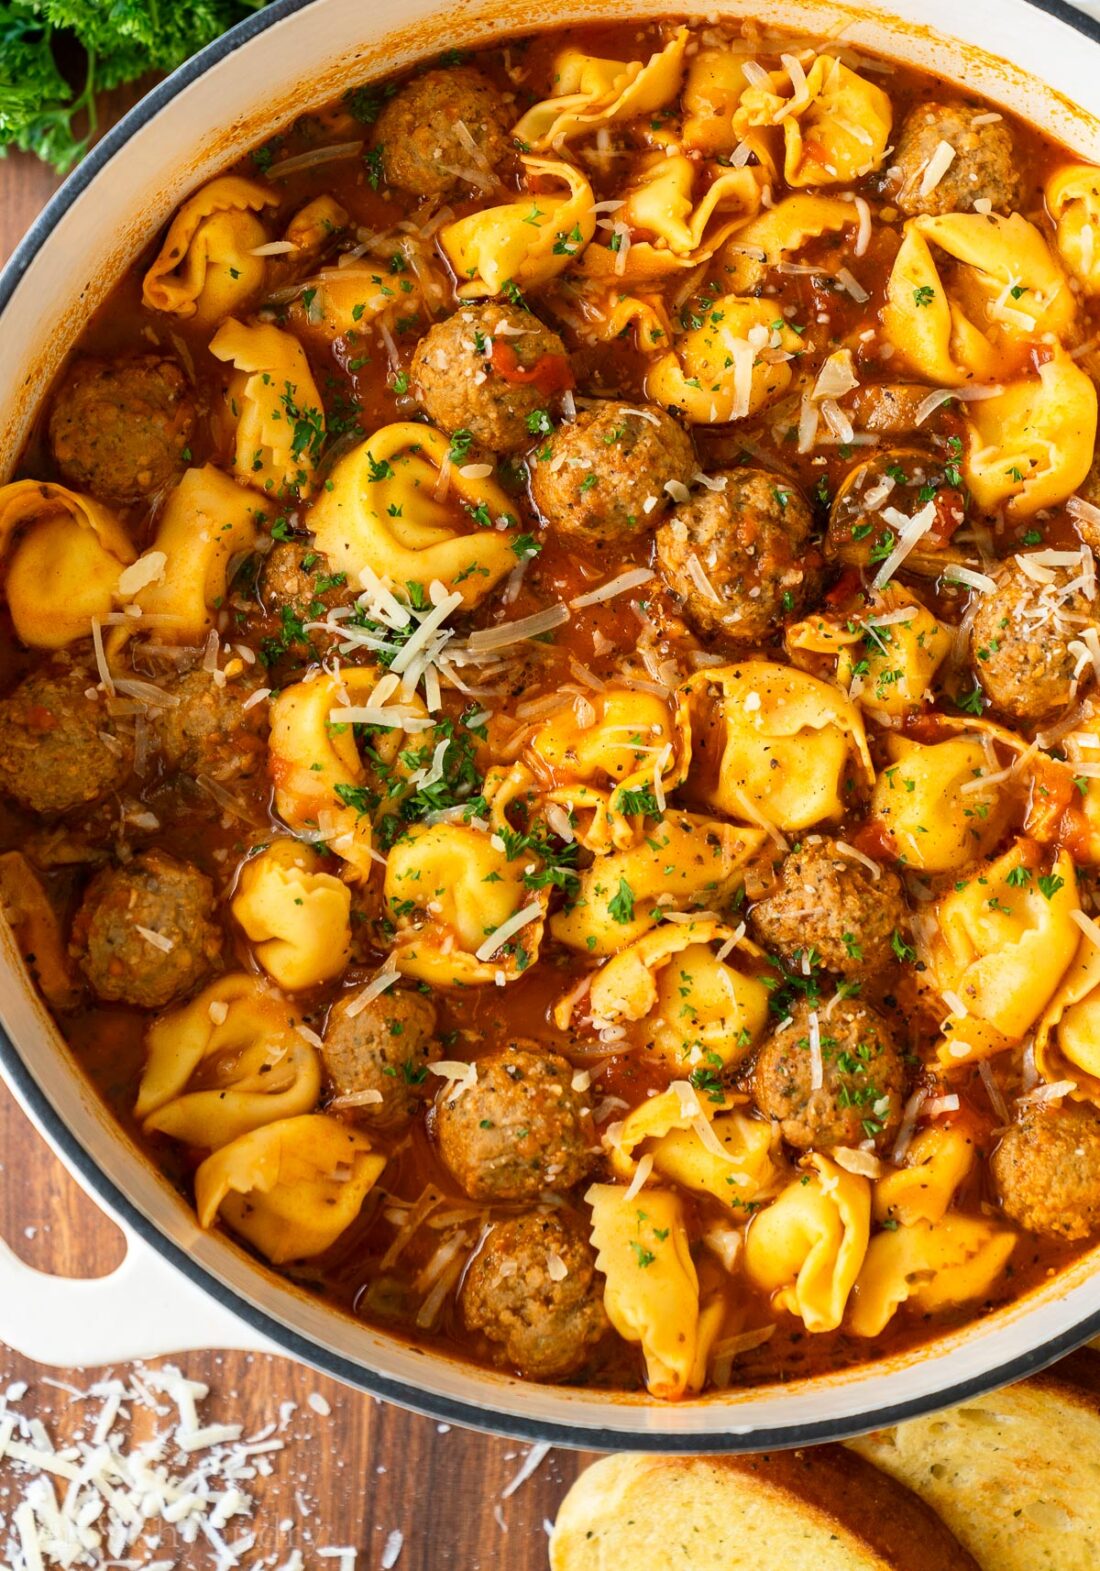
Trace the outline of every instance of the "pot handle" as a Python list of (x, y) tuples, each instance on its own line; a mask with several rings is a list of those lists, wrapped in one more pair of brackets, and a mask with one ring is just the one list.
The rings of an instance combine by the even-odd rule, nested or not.
[(127, 1244), (126, 1258), (109, 1276), (93, 1279), (62, 1278), (29, 1267), (0, 1239), (0, 1341), (37, 1363), (66, 1367), (101, 1365), (194, 1350), (215, 1348), (270, 1353), (279, 1349), (234, 1313), (201, 1290), (139, 1237), (131, 1227), (116, 1218)]

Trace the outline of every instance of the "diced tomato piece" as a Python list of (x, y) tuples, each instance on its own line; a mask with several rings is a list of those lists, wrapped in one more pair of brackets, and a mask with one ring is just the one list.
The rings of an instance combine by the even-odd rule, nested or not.
[(490, 360), (494, 370), (505, 380), (514, 384), (533, 385), (545, 396), (574, 387), (574, 380), (567, 356), (555, 353), (545, 353), (531, 367), (524, 366), (520, 361), (513, 346), (505, 340), (494, 338)]

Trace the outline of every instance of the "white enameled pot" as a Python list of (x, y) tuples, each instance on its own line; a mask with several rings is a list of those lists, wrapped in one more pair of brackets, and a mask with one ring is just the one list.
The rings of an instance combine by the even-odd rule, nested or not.
[[(679, 1404), (532, 1385), (417, 1349), (343, 1316), (259, 1265), (224, 1236), (201, 1234), (188, 1207), (122, 1134), (75, 1066), (27, 980), (9, 935), (0, 920), (0, 1059), (8, 1082), (59, 1155), (125, 1227), (130, 1251), (124, 1267), (102, 1282), (72, 1284), (30, 1272), (0, 1246), (0, 1339), (53, 1362), (91, 1362), (203, 1345), (278, 1347), (384, 1397), (456, 1422), (596, 1449), (709, 1450), (759, 1449), (840, 1437), (964, 1398), (1037, 1369), (1100, 1330), (1100, 1252), (1019, 1304), (917, 1352), (832, 1375)], [(533, 13), (521, 0), (290, 0), (275, 0), (156, 88), (81, 164), (36, 223), (0, 280), (0, 480), (10, 473), (36, 403), (65, 353), (124, 265), (189, 191), (294, 115), (318, 106), (351, 84), (449, 48), (529, 29)], [(1059, 0), (899, 0), (888, 9), (811, 0), (685, 0), (677, 10), (702, 16), (750, 16), (912, 61), (1024, 115), (1100, 163), (1100, 25)], [(654, 0), (557, 0), (553, 23), (665, 12)]]

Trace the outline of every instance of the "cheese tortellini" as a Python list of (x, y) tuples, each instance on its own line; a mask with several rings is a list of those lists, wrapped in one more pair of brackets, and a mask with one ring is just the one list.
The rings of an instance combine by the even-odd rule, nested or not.
[(1078, 949), (1079, 931), (1072, 914), (1080, 906), (1074, 865), (1065, 852), (1058, 853), (1045, 873), (1035, 843), (1021, 840), (994, 862), (979, 863), (947, 893), (934, 903), (927, 927), (918, 928), (918, 948), (950, 1010), (939, 1058), (945, 1067), (991, 1054), (1021, 1039), (1046, 1008)]
[[(358, 584), (365, 569), (404, 592), (414, 583), (426, 594), (433, 580), (460, 594), (465, 610), (476, 606), (518, 563), (512, 530), (516, 523), (507, 495), (490, 478), (469, 476), (449, 460), (449, 440), (431, 426), (403, 422), (384, 426), (340, 461), (309, 513), (309, 528), (335, 570), (346, 572), (350, 581)], [(438, 499), (441, 470), (447, 464), (450, 490), (473, 519), (488, 518), (489, 525), (470, 530), (460, 525), (457, 506)]]
[[(917, 373), (937, 386), (961, 386), (975, 377), (990, 380), (1022, 371), (1031, 342), (1043, 334), (1061, 335), (1072, 325), (1076, 310), (1072, 290), (1040, 231), (1020, 215), (956, 213), (910, 219), (889, 280), (882, 324), (893, 347)], [(953, 267), (941, 271), (936, 252), (940, 252)]]
[(606, 1277), (604, 1305), (613, 1326), (627, 1341), (641, 1344), (646, 1363), (647, 1386), (653, 1394), (667, 1399), (685, 1395), (698, 1362), (699, 1308), (699, 1281), (689, 1246), (681, 1197), (672, 1190), (645, 1189), (629, 1200), (624, 1186), (599, 1184), (590, 1187), (585, 1197), (592, 1210), (592, 1237), (597, 1267)]
[(197, 1147), (218, 1149), (267, 1124), (311, 1112), (320, 1098), (321, 1080), (318, 1053), (298, 1031), (290, 1006), (259, 978), (243, 973), (228, 973), (206, 987), (187, 1006), (156, 1018), (148, 1032), (146, 1042), (147, 1058), (134, 1111), (147, 1133), (162, 1133)]
[(238, 479), (275, 498), (309, 494), (313, 469), (324, 441), (325, 431), (322, 401), (301, 345), (294, 336), (268, 323), (249, 327), (231, 318), (223, 323), (209, 345), (212, 355), (235, 366), (227, 394), (227, 407), (235, 433), (235, 472)]
[(744, 828), (694, 814), (668, 810), (655, 824), (651, 821), (645, 834), (632, 848), (603, 855), (579, 875), (579, 888), (566, 906), (551, 918), (551, 933), (558, 942), (592, 955), (614, 955), (662, 920), (665, 911), (720, 911), (743, 883), (744, 865), (759, 851), (766, 838), (763, 831)]
[(1100, 949), (1090, 931), (1082, 936), (1076, 953), (1060, 985), (1044, 1011), (1035, 1034), (1035, 1064), (1046, 1082), (1071, 1082), (1074, 1088), (1070, 1094), (1079, 1099), (1086, 1098), (1100, 1105)]
[(809, 62), (794, 56), (784, 56), (783, 69), (770, 72), (767, 84), (746, 86), (733, 117), (733, 128), (740, 137), (757, 128), (781, 127), (783, 143), (783, 173), (789, 187), (847, 184), (879, 168), (892, 129), (892, 107), (888, 94), (832, 56), (820, 53)]
[(385, 1166), (386, 1156), (373, 1150), (367, 1135), (336, 1118), (317, 1113), (281, 1119), (244, 1135), (208, 1156), (194, 1177), (199, 1225), (210, 1229), (218, 1216), (274, 1264), (310, 1258), (326, 1251), (354, 1221)]
[(700, 1194), (709, 1195), (734, 1211), (751, 1209), (761, 1195), (775, 1187), (780, 1170), (773, 1159), (775, 1137), (770, 1124), (747, 1116), (721, 1098), (701, 1097), (688, 1082), (680, 1082), (636, 1107), (620, 1125), (610, 1127), (604, 1138), (613, 1171), (626, 1182), (634, 1177), (641, 1157), (648, 1154), (654, 1172)]
[(1100, 168), (1084, 163), (1068, 163), (1057, 167), (1048, 179), (1045, 192), (1048, 211), (1056, 226), (1057, 245), (1063, 261), (1090, 296), (1100, 295), (1100, 253), (1097, 243), (1100, 238)]
[(783, 199), (739, 229), (723, 255), (723, 275), (729, 286), (738, 293), (748, 293), (763, 281), (766, 270), (791, 259), (810, 241), (831, 233), (840, 233), (859, 224), (859, 213), (853, 202), (844, 198), (798, 193)]
[(577, 167), (554, 159), (525, 156), (522, 161), (528, 177), (540, 181), (555, 181), (566, 186), (569, 194), (534, 190), (500, 207), (478, 210), (444, 227), (439, 242), (461, 283), (456, 291), (462, 300), (498, 295), (508, 284), (523, 289), (545, 284), (578, 257), (594, 236), (596, 220), (591, 186)]
[(688, 784), (709, 806), (768, 829), (793, 832), (843, 817), (847, 782), (853, 770), (869, 779), (873, 773), (863, 722), (856, 706), (832, 685), (790, 667), (750, 659), (738, 665), (706, 669), (688, 681), (683, 690), (689, 706), (693, 762)]
[(626, 62), (596, 57), (574, 48), (565, 49), (554, 59), (553, 78), (558, 95), (535, 104), (516, 125), (513, 133), (517, 142), (540, 152), (580, 135), (665, 108), (676, 96), (682, 79), (684, 54), (690, 33), (681, 27), (663, 49), (653, 54), (648, 61)]
[(973, 1167), (976, 1157), (974, 1142), (962, 1127), (933, 1124), (919, 1132), (913, 1139), (905, 1155), (903, 1165), (879, 1178), (874, 1184), (873, 1209), (875, 1220), (910, 1226), (922, 1223), (938, 1223), (945, 1215), (959, 1187)]
[(134, 561), (135, 553), (126, 530), (116, 515), (104, 505), (55, 483), (21, 480), (0, 488), (0, 561), (4, 570), (4, 592), (16, 633), (23, 643), (33, 648), (60, 649), (89, 634), (93, 618), (102, 620), (124, 596), (118, 585), (123, 570)]
[(1060, 348), (1039, 369), (1037, 377), (1028, 377), (1006, 386), (1000, 395), (969, 405), (964, 474), (976, 501), (983, 510), (991, 511), (1003, 505), (1010, 519), (1023, 518), (1065, 501), (1085, 479), (1092, 465), (1097, 429), (1097, 392), (1092, 379)]
[(800, 1317), (810, 1333), (837, 1330), (867, 1253), (870, 1232), (871, 1192), (867, 1179), (847, 1171), (828, 1158), (816, 1152), (807, 1159), (805, 1174), (788, 1185), (773, 1203), (753, 1217), (746, 1236), (745, 1265), (749, 1276), (759, 1287), (773, 1295), (774, 1305)]
[(324, 870), (322, 858), (309, 847), (289, 838), (279, 838), (243, 866), (231, 907), (233, 915), (253, 945), (257, 960), (279, 986), (291, 992), (315, 986), (341, 974), (347, 965), (351, 950), (350, 890), (339, 878)]
[(982, 1219), (950, 1214), (935, 1222), (923, 1221), (878, 1233), (871, 1242), (856, 1285), (849, 1322), (856, 1336), (877, 1337), (903, 1302), (925, 1314), (985, 1296), (1000, 1277), (1017, 1242), (1017, 1235)]
[[(620, 238), (620, 251), (604, 243), (591, 243), (583, 253), (582, 268), (586, 273), (621, 277), (627, 284), (661, 278), (680, 269), (691, 268), (711, 259), (724, 243), (760, 206), (761, 186), (754, 169), (707, 170), (711, 178), (697, 198), (696, 191), (699, 178), (697, 165), (684, 154), (658, 151), (649, 156), (612, 217)], [(645, 238), (633, 239), (624, 257), (621, 250), (622, 227)]]
[(710, 424), (749, 418), (784, 395), (792, 383), (791, 358), (801, 350), (800, 338), (767, 300), (724, 295), (711, 300), (703, 323), (678, 336), (670, 352), (657, 359), (649, 370), (646, 385), (649, 396), (658, 402), (677, 409), (691, 423)]
[(890, 736), (886, 744), (889, 763), (878, 776), (872, 798), (872, 815), (889, 835), (905, 865), (922, 872), (944, 873), (956, 870), (993, 850), (1007, 822), (1008, 803), (997, 785), (985, 783), (985, 777), (998, 772), (980, 738), (962, 735), (926, 745), (901, 736)]
[(147, 307), (194, 322), (198, 326), (211, 326), (247, 305), (262, 289), (267, 271), (264, 257), (254, 254), (269, 238), (261, 216), (266, 209), (278, 205), (279, 197), (267, 186), (236, 176), (222, 176), (212, 181), (182, 204), (172, 221), (159, 254), (144, 277), (143, 302)]
[[(395, 930), (393, 957), (401, 973), (446, 989), (507, 982), (518, 978), (538, 957), (548, 901), (546, 888), (532, 889), (526, 881), (528, 869), (539, 864), (529, 851), (511, 855), (499, 830), (508, 827), (500, 809), (487, 829), (461, 823), (418, 824), (410, 827), (389, 852), (383, 881), (387, 917)], [(486, 799), (506, 788), (506, 781), (486, 779)]]
[(716, 942), (743, 960), (758, 961), (760, 951), (709, 916), (694, 921), (671, 923), (650, 932), (614, 956), (596, 973), (588, 995), (593, 1022), (601, 1026), (643, 1021), (649, 1051), (674, 1070), (704, 1066), (723, 1067), (741, 1062), (761, 1035), (768, 1018), (768, 988), (759, 977), (712, 953), (710, 945)]
[[(227, 594), (231, 564), (256, 546), (258, 524), (267, 520), (266, 504), (211, 465), (188, 469), (169, 496), (161, 514), (152, 548), (140, 558), (142, 587), (126, 598), (141, 610), (141, 627), (155, 627), (161, 642), (195, 645), (204, 641)], [(130, 629), (117, 629), (124, 639)]]
[(796, 659), (800, 653), (835, 656), (835, 679), (866, 710), (889, 716), (901, 716), (921, 706), (929, 697), (932, 681), (951, 648), (951, 632), (907, 591), (892, 586), (871, 610), (857, 618), (840, 613), (819, 613), (787, 629), (786, 645)]

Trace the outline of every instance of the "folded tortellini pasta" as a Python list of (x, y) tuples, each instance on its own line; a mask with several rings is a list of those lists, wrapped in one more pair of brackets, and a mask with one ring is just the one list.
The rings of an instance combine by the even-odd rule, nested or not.
[(275, 1265), (324, 1253), (354, 1221), (385, 1166), (386, 1156), (373, 1151), (367, 1135), (338, 1119), (321, 1113), (282, 1119), (245, 1135), (210, 1155), (199, 1167), (194, 1181), (199, 1224), (209, 1230), (218, 1216)]
[(922, 1223), (938, 1223), (945, 1215), (959, 1187), (973, 1167), (976, 1157), (975, 1143), (961, 1126), (938, 1123), (927, 1126), (914, 1137), (904, 1157), (903, 1165), (879, 1178), (874, 1184), (873, 1213), (878, 1222), (890, 1222), (907, 1227)]
[[(434, 580), (461, 594), (463, 609), (475, 607), (518, 563), (514, 547), (516, 520), (506, 493), (489, 477), (463, 475), (461, 466), (450, 464), (448, 439), (432, 427), (409, 421), (384, 426), (339, 461), (307, 517), (319, 551), (324, 552), (334, 571), (346, 572), (350, 581), (358, 584), (365, 569), (405, 593), (409, 584), (418, 585), (425, 595)], [(488, 519), (487, 527), (465, 528), (459, 517), (463, 506), (474, 520)], [(444, 465), (448, 465), (448, 499), (443, 501), (440, 478)]]
[[(508, 825), (499, 809), (487, 829), (460, 823), (417, 824), (409, 827), (389, 852), (384, 879), (385, 914), (394, 931), (392, 955), (400, 972), (444, 989), (504, 983), (517, 979), (538, 958), (548, 902), (548, 890), (529, 887), (526, 871), (539, 863), (529, 850), (509, 854), (507, 842), (498, 830)], [(489, 803), (503, 782), (499, 769), (486, 776), (484, 793)]]
[(669, 810), (629, 849), (602, 855), (579, 875), (579, 887), (569, 903), (551, 918), (551, 932), (557, 941), (582, 952), (597, 955), (615, 955), (663, 919), (663, 912), (721, 912), (744, 882), (744, 866), (758, 853), (766, 838), (762, 830), (744, 828), (694, 814)]
[[(600, 1028), (642, 1021), (649, 1051), (674, 1071), (723, 1068), (743, 1062), (763, 1032), (768, 1019), (769, 990), (752, 968), (762, 957), (754, 945), (710, 916), (691, 921), (669, 923), (648, 933), (612, 957), (594, 976), (589, 992), (589, 1006), (593, 1023)], [(711, 948), (714, 944), (729, 951), (720, 960)]]
[(1073, 162), (1061, 165), (1049, 176), (1045, 190), (1047, 209), (1056, 226), (1057, 245), (1062, 259), (1090, 296), (1100, 294), (1100, 252), (1096, 243), (1100, 237), (1100, 168), (1086, 163)]
[(683, 782), (689, 759), (689, 743), (682, 714), (656, 695), (610, 685), (587, 699), (582, 712), (573, 702), (563, 702), (533, 734), (523, 754), (536, 779), (551, 785), (583, 784), (607, 791), (608, 827), (616, 846), (634, 846), (645, 817), (659, 814), (665, 795)]
[(925, 1315), (986, 1295), (1001, 1275), (1019, 1236), (984, 1220), (951, 1213), (936, 1222), (923, 1221), (879, 1233), (871, 1241), (853, 1296), (850, 1324), (855, 1335), (872, 1338), (880, 1334), (901, 1305), (906, 1302)]
[[(324, 670), (315, 679), (286, 687), (272, 699), (270, 713), (269, 766), (275, 792), (275, 808), (286, 825), (299, 834), (325, 842), (360, 880), (368, 877), (372, 867), (372, 825), (369, 813), (369, 785), (350, 721), (340, 718), (341, 713), (368, 707), (379, 685), (380, 673), (369, 666), (346, 667), (338, 676)], [(428, 723), (423, 703), (414, 695), (398, 694), (394, 702), (367, 711), (392, 717), (392, 727), (376, 734), (373, 744), (385, 763), (390, 765), (404, 743), (405, 731)]]
[(736, 134), (745, 136), (755, 128), (781, 127), (783, 143), (783, 172), (788, 186), (797, 187), (845, 184), (869, 174), (880, 166), (893, 123), (889, 95), (832, 56), (821, 54), (808, 61), (794, 55), (783, 55), (783, 69), (768, 73), (769, 81), (746, 86), (732, 120)]
[(690, 60), (681, 95), (684, 114), (681, 141), (685, 149), (711, 155), (731, 153), (739, 139), (733, 123), (746, 80), (743, 68), (748, 55), (731, 47), (699, 48)]
[(296, 249), (288, 259), (296, 270), (313, 263), (332, 238), (347, 226), (349, 217), (347, 210), (331, 195), (322, 194), (309, 202), (291, 217), (284, 234), (284, 240)]
[(679, 411), (688, 422), (699, 424), (723, 423), (750, 417), (785, 394), (792, 381), (791, 361), (801, 350), (801, 340), (772, 303), (764, 299), (744, 298), (729, 294), (711, 300), (701, 325), (678, 335), (670, 351), (654, 361), (646, 377), (646, 393), (652, 400)]
[(201, 326), (211, 326), (244, 307), (264, 287), (266, 261), (255, 253), (269, 238), (260, 214), (279, 204), (279, 197), (270, 188), (239, 176), (227, 175), (214, 179), (183, 203), (171, 223), (160, 251), (144, 278), (143, 302), (148, 308), (177, 316)]
[(855, 773), (871, 780), (873, 769), (861, 716), (855, 705), (837, 687), (791, 667), (751, 659), (740, 664), (706, 669), (689, 679), (681, 690), (688, 704), (692, 743), (691, 790), (713, 808), (771, 830), (799, 830), (842, 817), (854, 759)]
[(1000, 395), (968, 404), (964, 475), (977, 503), (985, 512), (1004, 506), (1009, 518), (1020, 519), (1067, 501), (1091, 469), (1097, 430), (1097, 391), (1092, 380), (1063, 349), (1056, 349), (1035, 375), (1009, 384)]
[(311, 478), (326, 436), (322, 401), (301, 345), (293, 335), (267, 323), (247, 326), (231, 318), (223, 323), (209, 345), (212, 355), (235, 366), (226, 395), (227, 410), (234, 433), (234, 466), (237, 479), (273, 497), (309, 496)]
[(821, 611), (788, 628), (785, 639), (788, 650), (796, 660), (800, 654), (819, 655), (835, 660), (834, 677), (864, 709), (887, 716), (902, 716), (920, 707), (928, 697), (932, 681), (951, 648), (952, 634), (913, 596), (902, 588), (891, 585), (869, 610), (858, 615)]
[(528, 179), (556, 182), (567, 187), (567, 193), (533, 190), (501, 206), (477, 210), (445, 226), (439, 234), (439, 244), (459, 280), (456, 293), (462, 300), (498, 295), (509, 285), (521, 290), (544, 285), (578, 258), (595, 234), (594, 198), (589, 182), (577, 167), (559, 160), (526, 156), (522, 160)]
[(748, 293), (762, 282), (767, 270), (795, 257), (808, 242), (830, 233), (840, 233), (859, 225), (859, 211), (851, 199), (799, 192), (784, 198), (739, 229), (726, 247), (722, 257), (723, 277), (728, 288), (737, 293)]
[[(133, 626), (155, 627), (159, 641), (180, 644), (203, 643), (227, 594), (231, 563), (255, 548), (259, 525), (268, 518), (267, 504), (212, 465), (187, 470), (169, 496), (159, 518), (153, 546), (137, 562), (143, 587), (125, 598), (143, 612)], [(112, 633), (111, 648), (134, 629), (121, 628)]]
[(276, 983), (289, 992), (316, 986), (343, 973), (351, 950), (350, 890), (339, 878), (324, 870), (323, 859), (309, 847), (289, 837), (279, 837), (243, 866), (231, 904), (232, 914), (252, 944), (256, 958)]
[[(1067, 278), (1039, 230), (1020, 215), (953, 213), (910, 218), (889, 279), (882, 319), (885, 332), (898, 355), (919, 374), (939, 386), (960, 386), (975, 378), (992, 380), (1018, 373), (1025, 365), (1030, 345), (1045, 334), (1062, 335), (1071, 327), (1077, 310)], [(950, 265), (941, 270), (940, 256)]]
[(683, 59), (689, 33), (681, 27), (663, 48), (645, 61), (628, 62), (591, 56), (572, 48), (562, 51), (554, 60), (552, 78), (560, 93), (533, 106), (514, 127), (513, 134), (518, 144), (541, 152), (576, 137), (662, 109), (676, 98), (683, 74)]
[(1068, 1093), (1076, 1099), (1088, 1099), (1100, 1105), (1100, 949), (1091, 929), (1082, 936), (1076, 953), (1060, 984), (1043, 1013), (1036, 1029), (1034, 1049), (1036, 1067), (1046, 1083), (1071, 1083), (1074, 1089)]
[(1000, 772), (979, 737), (965, 735), (930, 744), (919, 743), (905, 737), (891, 736), (885, 740), (889, 763), (877, 777), (871, 804), (871, 816), (888, 832), (896, 852), (910, 868), (938, 874), (955, 871), (992, 850), (1007, 825), (1008, 800), (996, 784), (984, 784), (986, 776)]
[(633, 1178), (643, 1155), (650, 1159), (653, 1172), (695, 1192), (708, 1195), (735, 1211), (752, 1209), (761, 1195), (775, 1187), (780, 1170), (773, 1159), (775, 1137), (770, 1123), (749, 1117), (735, 1106), (737, 1097), (728, 1103), (722, 1093), (701, 1096), (689, 1082), (681, 1081), (632, 1110), (620, 1124), (610, 1126), (603, 1137), (613, 1172), (626, 1183)]
[(684, 1396), (698, 1362), (699, 1312), (699, 1281), (688, 1243), (682, 1199), (675, 1191), (653, 1188), (629, 1198), (626, 1186), (599, 1184), (590, 1186), (585, 1197), (592, 1210), (591, 1240), (596, 1253), (596, 1266), (605, 1275), (604, 1305), (612, 1325), (626, 1341), (640, 1345), (646, 1362), (646, 1383), (652, 1394), (666, 1400)]
[[(710, 259), (736, 230), (760, 208), (761, 184), (755, 169), (707, 169), (709, 181), (701, 186), (699, 166), (684, 154), (656, 150), (647, 157), (611, 217), (619, 239), (618, 249), (596, 240), (583, 251), (582, 271), (599, 276), (616, 275), (628, 285), (663, 278), (678, 270), (698, 266)], [(623, 225), (632, 238), (624, 254)]]
[(1080, 905), (1074, 864), (1064, 851), (1057, 853), (1046, 872), (1042, 870), (1041, 850), (1034, 842), (1020, 839), (996, 861), (978, 863), (930, 908), (929, 921), (917, 927), (918, 949), (950, 1011), (938, 1057), (945, 1067), (990, 1055), (1021, 1039), (1046, 1008), (1077, 952), (1080, 931), (1072, 914)]
[(319, 1055), (299, 1032), (289, 1005), (259, 977), (242, 972), (219, 977), (184, 1007), (155, 1018), (146, 1035), (146, 1061), (134, 1110), (146, 1133), (164, 1134), (198, 1148), (217, 1149), (266, 1124), (311, 1112), (320, 1098), (321, 1081)]
[(870, 1234), (871, 1190), (867, 1179), (846, 1170), (821, 1153), (813, 1153), (805, 1159), (805, 1173), (782, 1190), (778, 1198), (752, 1218), (746, 1237), (745, 1266), (750, 1279), (771, 1295), (774, 1306), (799, 1317), (811, 1334), (838, 1329), (867, 1252)]
[(23, 480), (0, 487), (0, 562), (4, 575), (4, 592), (16, 634), (23, 643), (33, 648), (58, 649), (89, 635), (93, 618), (102, 620), (124, 597), (119, 590), (119, 577), (136, 556), (126, 531), (117, 516), (102, 504), (55, 483)]
[(0, 907), (18, 945), (19, 953), (51, 1008), (59, 1012), (76, 1008), (83, 996), (68, 953), (67, 935), (35, 869), (22, 851), (0, 852)]
[(590, 306), (583, 323), (578, 330), (588, 342), (607, 343), (629, 335), (639, 352), (649, 355), (663, 352), (673, 340), (673, 327), (663, 298), (660, 294), (644, 292), (644, 285), (631, 292), (615, 287), (601, 291), (593, 286), (586, 289), (581, 298)]
[[(387, 265), (381, 269), (377, 261), (368, 257), (345, 266), (327, 266), (304, 281), (299, 293), (289, 308), (289, 319), (297, 330), (314, 331), (330, 341), (352, 335), (364, 335), (382, 314), (396, 307), (400, 314), (409, 314), (427, 294), (433, 306), (442, 306), (447, 298), (443, 280), (424, 260), (418, 258), (416, 267), (396, 278)], [(401, 256), (395, 241), (394, 254)]]

